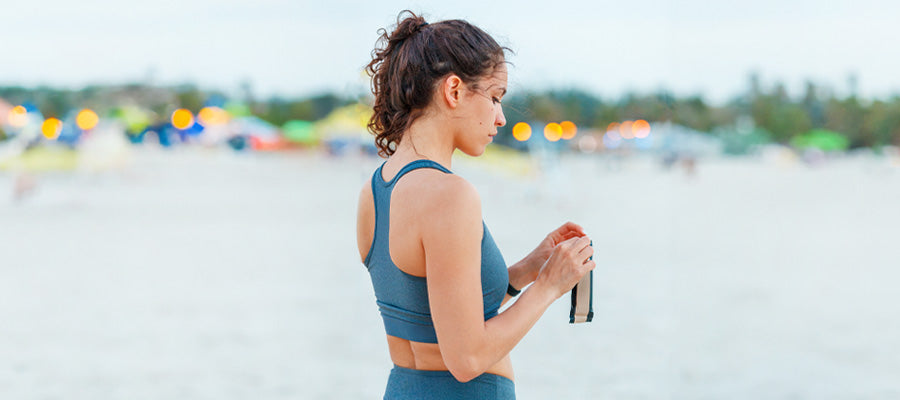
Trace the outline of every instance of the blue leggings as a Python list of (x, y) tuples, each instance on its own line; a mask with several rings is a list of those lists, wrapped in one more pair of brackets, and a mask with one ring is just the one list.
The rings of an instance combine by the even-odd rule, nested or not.
[(466, 383), (461, 383), (454, 378), (449, 371), (435, 371), (417, 370), (400, 367), (395, 365), (391, 371), (383, 400), (405, 400), (409, 399), (424, 400), (476, 399), (491, 400), (515, 400), (514, 382), (508, 378), (498, 375), (485, 373)]

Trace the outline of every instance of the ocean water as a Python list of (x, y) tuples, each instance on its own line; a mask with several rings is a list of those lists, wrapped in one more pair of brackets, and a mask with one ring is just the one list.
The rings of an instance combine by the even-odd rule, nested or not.
[[(36, 191), (22, 202), (12, 201), (13, 173), (0, 171), (0, 399), (380, 399), (391, 363), (369, 280), (356, 249), (355, 218), (357, 195), (382, 160), (362, 157), (333, 158), (320, 154), (237, 154), (220, 150), (180, 149), (173, 151), (135, 150), (126, 169), (102, 172), (61, 172), (36, 175)], [(900, 223), (900, 168), (888, 159), (848, 156), (818, 166), (768, 159), (701, 159), (693, 176), (680, 169), (664, 170), (656, 159), (569, 156), (515, 170), (490, 160), (456, 159), (452, 169), (475, 184), (482, 197), (484, 218), (509, 264), (521, 259), (549, 232), (569, 219), (583, 225), (595, 243), (594, 323), (568, 325), (568, 298), (558, 300), (512, 353), (519, 399), (893, 399), (900, 398), (900, 270), (895, 249)]]

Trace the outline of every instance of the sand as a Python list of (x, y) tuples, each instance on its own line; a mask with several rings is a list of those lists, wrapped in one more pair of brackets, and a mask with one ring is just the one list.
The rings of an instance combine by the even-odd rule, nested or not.
[[(256, 154), (204, 149), (137, 149), (125, 170), (101, 172), (66, 172), (38, 174), (36, 192), (19, 203), (12, 200), (13, 173), (0, 171), (0, 399), (380, 399), (390, 366), (382, 327), (367, 274), (355, 246), (356, 195), (382, 160), (362, 157), (331, 158), (320, 153)], [(570, 219), (583, 225), (595, 242), (594, 323), (569, 326), (567, 297), (556, 302), (513, 352), (518, 399), (579, 398), (636, 399), (894, 399), (900, 397), (900, 265), (894, 252), (900, 215), (900, 168), (889, 160), (871, 156), (843, 157), (817, 167), (767, 158), (701, 159), (692, 177), (679, 170), (665, 171), (653, 157), (565, 156), (541, 175), (462, 157), (452, 169), (475, 184), (482, 196), (484, 218), (508, 263), (518, 261), (551, 230)]]

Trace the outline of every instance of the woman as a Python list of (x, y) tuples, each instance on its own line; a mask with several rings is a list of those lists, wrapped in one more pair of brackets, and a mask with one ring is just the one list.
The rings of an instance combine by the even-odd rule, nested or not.
[[(552, 232), (526, 257), (508, 268), (482, 219), (479, 195), (470, 183), (450, 171), (452, 154), (457, 149), (471, 156), (480, 156), (505, 121), (500, 102), (506, 93), (507, 77), (504, 49), (482, 30), (460, 19), (429, 24), (409, 11), (389, 35), (384, 29), (367, 70), (372, 77), (372, 89), (375, 96), (374, 112), (369, 124), (382, 155), (388, 157), (359, 194), (357, 237), (361, 260), (368, 267), (385, 328), (393, 367), (388, 381), (384, 399), (445, 399), (449, 398), (514, 399), (513, 369), (508, 355), (553, 301), (572, 289), (583, 275), (594, 268), (590, 240), (579, 225), (569, 222)], [(529, 284), (516, 303), (498, 315), (501, 304)]]

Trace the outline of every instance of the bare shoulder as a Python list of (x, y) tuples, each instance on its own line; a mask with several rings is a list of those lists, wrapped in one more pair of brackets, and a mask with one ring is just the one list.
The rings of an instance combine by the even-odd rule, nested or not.
[(360, 255), (360, 260), (364, 261), (369, 249), (374, 234), (375, 226), (375, 211), (374, 202), (371, 184), (367, 182), (362, 188), (359, 195), (357, 214), (357, 243)]
[(480, 219), (481, 203), (480, 196), (475, 186), (460, 176), (453, 174), (448, 174), (438, 171), (422, 171), (423, 173), (415, 177), (411, 176), (410, 183), (415, 183), (415, 196), (421, 211), (430, 215), (443, 214), (457, 214), (463, 212), (474, 212)]
[(438, 171), (422, 171), (422, 173), (409, 177), (408, 186), (404, 189), (408, 190), (406, 198), (414, 199), (415, 213), (420, 221), (425, 223), (418, 224), (425, 246), (432, 239), (447, 240), (449, 236), (459, 235), (480, 240), (481, 233), (481, 201), (480, 196), (475, 186), (460, 176), (453, 174), (448, 174)]
[(367, 200), (371, 202), (372, 197), (373, 199), (372, 185), (370, 181), (366, 181), (366, 183), (362, 185), (359, 195), (359, 200), (360, 204), (364, 203)]

